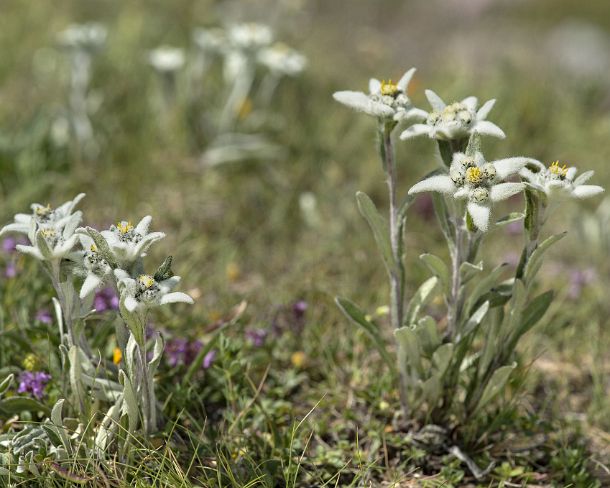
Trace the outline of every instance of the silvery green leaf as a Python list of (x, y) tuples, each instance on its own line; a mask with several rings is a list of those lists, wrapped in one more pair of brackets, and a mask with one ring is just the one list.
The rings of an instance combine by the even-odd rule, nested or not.
[(551, 290), (539, 295), (530, 302), (524, 309), (520, 317), (519, 323), (515, 325), (515, 329), (509, 331), (510, 335), (509, 344), (508, 342), (509, 353), (516, 345), (519, 339), (533, 327), (545, 314), (552, 302), (555, 293)]
[(479, 324), (480, 324), (487, 314), (490, 308), (490, 304), (487, 300), (483, 305), (476, 310), (468, 319), (462, 329), (458, 333), (456, 338), (456, 342), (460, 342), (463, 338), (467, 337), (470, 333), (474, 331)]
[(52, 300), (56, 319), (58, 324), (58, 328), (60, 333), (60, 337), (63, 343), (64, 337), (64, 330), (63, 315), (60, 302), (57, 298), (53, 297)]
[(375, 346), (380, 354), (392, 371), (395, 371), (395, 367), (394, 362), (388, 352), (384, 341), (377, 326), (367, 320), (364, 313), (352, 302), (344, 298), (336, 297), (335, 302), (344, 315), (355, 324), (363, 328), (373, 340)]
[(130, 335), (127, 344), (125, 351), (125, 362), (127, 370), (127, 375), (131, 378), (135, 378), (136, 372), (138, 369), (139, 359), (138, 355), (139, 351), (137, 342), (133, 335)]
[(72, 445), (69, 438), (63, 423), (62, 411), (63, 409), (64, 399), (59, 399), (53, 407), (50, 417), (54, 432), (60, 439), (63, 446), (68, 452), (72, 453)]
[(158, 282), (162, 281), (174, 276), (174, 274), (171, 269), (172, 262), (173, 258), (172, 256), (168, 256), (161, 265), (158, 269), (154, 275), (154, 279)]
[(543, 255), (553, 244), (557, 242), (565, 236), (568, 232), (563, 232), (549, 237), (537, 247), (530, 257), (525, 267), (524, 274), (524, 281), (529, 284), (533, 279), (539, 270), (542, 264)]
[(466, 314), (471, 315), (474, 313), (474, 308), (482, 295), (486, 293), (495, 285), (502, 274), (508, 267), (508, 263), (502, 263), (502, 264), (493, 269), (489, 274), (480, 280), (470, 292), (464, 306), (464, 310)]
[(421, 254), (419, 257), (430, 271), (435, 276), (439, 279), (439, 282), (443, 289), (446, 294), (448, 294), (450, 285), (450, 273), (448, 268), (444, 261), (438, 257), (432, 254)]
[(462, 285), (466, 284), (472, 279), (476, 276), (483, 271), (483, 261), (481, 261), (476, 265), (469, 262), (464, 262), (460, 267), (460, 278)]
[(0, 397), (5, 393), (8, 388), (10, 388), (13, 382), (14, 378), (14, 374), (9, 374), (0, 384)]
[(431, 406), (435, 406), (439, 400), (441, 396), (442, 392), (442, 386), (441, 382), (440, 377), (437, 373), (433, 373), (430, 378), (419, 384), (422, 390), (422, 395), (426, 402)]
[(128, 419), (128, 431), (130, 435), (135, 433), (139, 423), (139, 411), (137, 397), (131, 381), (121, 369), (119, 372), (119, 377), (124, 389), (124, 396), (123, 413), (127, 415)]
[(43, 235), (43, 231), (39, 230), (36, 234), (36, 246), (44, 258), (48, 260), (53, 260), (53, 253), (48, 244), (47, 241)]
[(121, 317), (124, 321), (136, 341), (139, 345), (143, 345), (145, 340), (144, 333), (144, 326), (140, 317), (137, 311), (131, 311), (126, 308), (125, 304), (125, 300), (122, 296), (119, 302), (119, 308)]
[(433, 353), (441, 344), (441, 339), (439, 335), (436, 321), (431, 316), (425, 316), (419, 320), (415, 328), (424, 356), (431, 357)]
[(433, 201), (435, 213), (441, 229), (450, 249), (451, 250), (455, 249), (455, 228), (449, 216), (449, 211), (444, 196), (435, 192), (433, 192), (431, 196)]
[(516, 363), (500, 367), (492, 375), (482, 394), (475, 411), (477, 411), (483, 408), (500, 393), (502, 392), (512, 372), (516, 368)]
[(523, 220), (525, 218), (525, 214), (521, 212), (511, 212), (511, 213), (500, 219), (496, 221), (496, 225), (499, 226), (503, 226), (516, 222)]
[(387, 269), (388, 273), (393, 273), (397, 266), (394, 259), (390, 242), (389, 228), (387, 222), (379, 213), (375, 205), (369, 197), (363, 191), (356, 194), (359, 211), (368, 223), (373, 233), (374, 237)]
[(80, 355), (78, 347), (74, 345), (69, 350), (68, 356), (70, 364), (69, 373), (69, 378), (72, 391), (77, 400), (77, 404), (81, 409), (85, 404), (85, 392), (82, 384)]
[(395, 330), (394, 334), (399, 346), (399, 353), (402, 357), (401, 362), (410, 367), (412, 371), (417, 373), (418, 377), (422, 378), (424, 374), (424, 370), (421, 358), (421, 348), (418, 337), (414, 330), (407, 326)]
[(162, 335), (158, 334), (155, 340), (155, 344), (154, 345), (152, 358), (149, 363), (149, 372), (151, 378), (155, 374), (162, 357), (164, 348), (164, 341)]
[(405, 312), (404, 325), (410, 325), (415, 323), (421, 310), (434, 296), (439, 281), (437, 277), (431, 277), (423, 283), (413, 296)]
[(19, 414), (25, 411), (34, 412), (42, 412), (46, 415), (49, 415), (50, 409), (45, 405), (36, 399), (29, 397), (14, 396), (0, 400), (0, 410), (5, 415), (11, 416), (17, 414)]
[(441, 377), (445, 374), (452, 358), (454, 348), (454, 344), (450, 343), (446, 343), (437, 348), (432, 357), (432, 362), (435, 367), (437, 371), (438, 376)]
[(117, 264), (113, 253), (106, 239), (97, 230), (90, 227), (86, 227), (86, 232), (91, 238), (94, 242), (98, 252), (106, 261), (113, 269), (116, 268)]
[(110, 407), (100, 425), (99, 425), (95, 440), (95, 445), (97, 449), (103, 453), (105, 452), (113, 438), (118, 428), (118, 422), (120, 418), (123, 402), (120, 398), (115, 404)]

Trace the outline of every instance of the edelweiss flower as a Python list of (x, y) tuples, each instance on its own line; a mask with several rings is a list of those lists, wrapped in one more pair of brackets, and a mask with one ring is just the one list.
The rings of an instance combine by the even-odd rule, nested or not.
[(33, 223), (55, 228), (59, 231), (72, 217), (74, 209), (79, 202), (84, 198), (85, 194), (81, 193), (72, 200), (65, 203), (56, 209), (54, 209), (49, 205), (44, 206), (37, 203), (31, 204), (32, 214), (16, 214), (14, 218), (14, 223), (7, 225), (0, 230), (0, 236), (10, 232), (29, 234), (32, 228)]
[(83, 299), (89, 295), (99, 287), (104, 284), (106, 280), (112, 273), (112, 268), (110, 265), (99, 252), (92, 238), (87, 235), (79, 234), (81, 244), (84, 250), (83, 259), (83, 264), (87, 273), (79, 294), (80, 298)]
[(61, 45), (67, 48), (89, 51), (93, 51), (98, 49), (105, 43), (107, 36), (107, 30), (102, 24), (96, 23), (88, 23), (84, 24), (73, 24), (59, 34), (58, 38)]
[(193, 304), (194, 302), (190, 296), (181, 292), (170, 292), (180, 281), (180, 276), (173, 276), (167, 279), (160, 281), (156, 281), (154, 277), (150, 275), (141, 275), (134, 279), (125, 271), (121, 269), (115, 269), (114, 273), (117, 280), (122, 301), (126, 309), (130, 312), (143, 311), (156, 306), (179, 302)]
[(294, 76), (303, 71), (307, 63), (307, 59), (302, 54), (282, 43), (276, 43), (276, 44), (261, 51), (258, 57), (259, 62), (268, 68), (272, 73), (280, 75)]
[(32, 220), (30, 231), (28, 235), (31, 245), (17, 245), (16, 247), (19, 252), (30, 255), (41, 261), (58, 261), (67, 256), (78, 241), (78, 236), (74, 233), (76, 228), (80, 223), (83, 214), (79, 211), (70, 216), (69, 220), (61, 227), (51, 222), (42, 224)]
[(134, 227), (131, 222), (123, 221), (119, 222), (115, 225), (111, 226), (109, 230), (102, 231), (101, 234), (107, 242), (119, 267), (126, 267), (145, 254), (149, 247), (155, 242), (165, 237), (164, 232), (148, 232), (149, 227), (152, 220), (152, 216), (146, 216)]
[(207, 53), (210, 52), (212, 53), (221, 51), (226, 43), (226, 37), (223, 31), (217, 28), (210, 29), (198, 28), (193, 32), (193, 40), (199, 49)]
[(148, 55), (148, 60), (151, 66), (156, 70), (162, 73), (169, 73), (177, 71), (182, 68), (185, 62), (185, 57), (182, 49), (165, 46), (160, 47), (150, 51)]
[(388, 82), (384, 81), (380, 81), (374, 78), (369, 81), (369, 94), (355, 91), (341, 91), (333, 93), (333, 98), (337, 101), (349, 107), (384, 120), (389, 120), (400, 121), (413, 118), (423, 120), (428, 115), (424, 111), (413, 107), (411, 102), (407, 95), (408, 85), (416, 69), (411, 67), (396, 84), (389, 80)]
[(558, 161), (551, 164), (548, 168), (538, 161), (533, 161), (533, 166), (538, 167), (538, 172), (534, 172), (527, 168), (523, 168), (520, 172), (520, 176), (532, 187), (550, 197), (564, 198), (573, 198), (582, 199), (592, 197), (604, 192), (604, 188), (596, 185), (588, 185), (584, 184), (594, 175), (594, 171), (588, 171), (575, 178), (577, 170), (575, 167), (560, 166)]
[(252, 23), (243, 23), (231, 26), (228, 30), (227, 35), (229, 43), (236, 49), (245, 50), (257, 50), (270, 44), (273, 40), (273, 31), (267, 26), (262, 24)]
[(433, 110), (429, 113), (423, 112), (426, 123), (415, 124), (403, 131), (399, 138), (404, 140), (425, 134), (431, 138), (443, 140), (463, 139), (468, 137), (474, 132), (484, 135), (488, 135), (505, 139), (505, 133), (496, 125), (486, 119), (495, 102), (493, 99), (488, 101), (477, 111), (476, 109), (478, 101), (476, 97), (468, 97), (461, 101), (448, 105), (435, 93), (431, 90), (426, 90), (426, 96)]
[(522, 169), (531, 159), (523, 157), (514, 157), (490, 162), (486, 162), (481, 152), (476, 152), (473, 158), (463, 153), (455, 153), (448, 175), (435, 175), (421, 181), (412, 187), (408, 193), (412, 194), (427, 191), (435, 191), (446, 194), (450, 194), (457, 199), (467, 199), (467, 210), (477, 228), (484, 232), (488, 230), (492, 204), (498, 201), (504, 200), (523, 190), (525, 186), (523, 183), (502, 183), (506, 178)]

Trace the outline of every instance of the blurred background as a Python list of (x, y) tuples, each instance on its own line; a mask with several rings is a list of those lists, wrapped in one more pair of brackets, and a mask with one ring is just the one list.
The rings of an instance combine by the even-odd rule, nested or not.
[[(249, 302), (249, 321), (267, 326), (281, 307), (304, 300), (311, 320), (301, 346), (311, 361), (329, 361), (340, 369), (343, 349), (349, 348), (352, 362), (367, 364), (369, 347), (337, 313), (331, 300), (336, 294), (348, 296), (372, 312), (387, 302), (386, 276), (365, 223), (357, 213), (354, 195), (358, 189), (367, 192), (380, 207), (387, 208), (383, 175), (375, 150), (375, 122), (332, 101), (331, 94), (338, 89), (366, 90), (369, 77), (398, 79), (411, 65), (419, 68), (409, 91), (415, 105), (428, 109), (423, 90), (430, 87), (449, 102), (474, 94), (482, 101), (498, 98), (490, 118), (506, 131), (505, 141), (484, 140), (483, 150), (489, 159), (521, 155), (597, 170), (594, 183), (609, 187), (610, 139), (610, 5), (607, 0), (374, 0), (110, 1), (28, 2), (1, 0), (0, 29), (0, 216), (3, 223), (32, 202), (59, 204), (82, 191), (88, 194), (82, 205), (87, 225), (105, 227), (118, 220), (137, 221), (146, 214), (154, 215), (153, 228), (169, 235), (153, 252), (175, 255), (175, 271), (198, 302), (185, 319), (174, 319), (173, 327), (200, 331), (243, 299)], [(530, 338), (522, 354), (536, 360), (530, 388), (539, 408), (586, 423), (601, 449), (608, 449), (610, 366), (608, 224), (610, 220), (610, 200), (602, 198), (562, 206), (552, 217), (546, 232), (571, 231), (546, 262), (545, 284), (556, 288), (560, 298)], [(271, 27), (275, 39), (302, 53), (293, 69), (257, 64), (248, 71), (223, 51), (224, 37), (216, 30), (242, 22), (261, 22)], [(416, 258), (424, 250), (446, 255), (426, 196), (412, 207), (407, 239), (408, 285), (412, 290), (427, 274)], [(402, 194), (436, 164), (434, 143), (423, 139), (397, 145)], [(523, 236), (518, 226), (494, 230), (486, 259), (490, 266), (506, 261), (516, 263)], [(6, 254), (2, 263), (15, 269), (5, 280), (16, 280), (28, 264)], [(100, 23), (80, 41), (70, 25)], [(520, 210), (520, 199), (508, 203), (504, 210)], [(238, 80), (245, 80), (247, 94), (240, 97)]]

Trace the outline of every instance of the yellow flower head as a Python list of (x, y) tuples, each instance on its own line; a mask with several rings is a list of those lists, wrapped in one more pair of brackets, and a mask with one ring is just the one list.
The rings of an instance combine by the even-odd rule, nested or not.
[(31, 372), (37, 369), (39, 364), (38, 358), (32, 353), (28, 353), (25, 357), (22, 362), (24, 369)]
[(382, 95), (387, 96), (394, 96), (399, 92), (399, 88), (397, 84), (393, 83), (391, 79), (386, 82), (385, 80), (382, 80), (380, 90)]
[(95, 253), (96, 252), (98, 251), (97, 246), (95, 244), (91, 244), (90, 249), (90, 251)]
[(296, 368), (302, 368), (305, 364), (307, 359), (306, 354), (302, 351), (295, 351), (291, 356), (291, 361), (292, 365)]
[(118, 222), (116, 226), (119, 231), (121, 234), (125, 234), (133, 230), (134, 228), (131, 222), (121, 221), (122, 222)]
[(50, 204), (46, 204), (48, 205), (44, 207), (41, 207), (43, 206), (36, 208), (35, 213), (36, 215), (41, 216), (45, 216), (51, 213), (52, 211)]
[(113, 363), (117, 365), (121, 362), (122, 358), (122, 352), (120, 348), (116, 347), (113, 350)]
[(149, 275), (140, 275), (138, 278), (138, 283), (147, 289), (152, 287), (154, 285), (155, 281), (153, 277)]
[(45, 228), (40, 231), (41, 233), (44, 238), (51, 238), (55, 237), (57, 233), (55, 229), (51, 228)]
[(484, 176), (482, 171), (479, 167), (473, 166), (474, 167), (469, 167), (466, 171), (465, 177), (468, 182), (476, 185), (481, 183), (483, 179)]
[(549, 170), (551, 174), (562, 177), (566, 177), (567, 175), (568, 169), (567, 165), (560, 166), (560, 165), (559, 161), (555, 161), (549, 166)]

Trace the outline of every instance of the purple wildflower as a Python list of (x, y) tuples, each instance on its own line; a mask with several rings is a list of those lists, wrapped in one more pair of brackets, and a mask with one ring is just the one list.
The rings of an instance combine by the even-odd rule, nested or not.
[(192, 363), (195, 359), (203, 347), (203, 343), (198, 340), (188, 342), (187, 349), (184, 356), (184, 364), (188, 365)]
[(94, 299), (94, 307), (97, 312), (104, 312), (110, 310), (118, 310), (119, 306), (119, 299), (116, 293), (113, 288), (107, 287), (96, 292)]
[(9, 262), (6, 266), (4, 273), (5, 277), (11, 279), (9, 278), (14, 278), (17, 274), (17, 267), (15, 263), (13, 262)]
[(185, 355), (187, 351), (188, 345), (188, 340), (181, 338), (175, 338), (168, 341), (165, 346), (165, 351), (167, 364), (171, 367), (175, 367), (180, 364), (183, 364)]
[(38, 311), (36, 315), (36, 320), (46, 324), (50, 324), (53, 322), (53, 318), (49, 310), (45, 308), (43, 308)]
[(51, 376), (44, 372), (33, 372), (25, 371), (20, 374), (19, 381), (18, 393), (29, 393), (38, 400), (42, 399), (46, 385), (51, 378)]
[(413, 205), (414, 205), (417, 214), (423, 218), (423, 220), (428, 221), (434, 217), (435, 213), (433, 201), (431, 194), (425, 194), (416, 199)]
[(217, 351), (215, 350), (210, 350), (205, 356), (203, 362), (203, 368), (206, 369), (210, 368), (215, 359), (217, 355)]
[(303, 300), (298, 300), (300, 301), (295, 302), (292, 307), (293, 313), (296, 319), (302, 319), (304, 316), (308, 308), (308, 306), (307, 302)]
[(2, 245), (2, 250), (6, 253), (11, 254), (16, 252), (16, 246), (19, 244), (26, 244), (29, 242), (25, 238), (21, 237), (16, 238), (14, 237), (8, 237), (3, 240)]
[(262, 347), (264, 344), (268, 334), (268, 332), (266, 329), (258, 328), (256, 329), (250, 329), (245, 331), (245, 336), (251, 343), (255, 347)]

